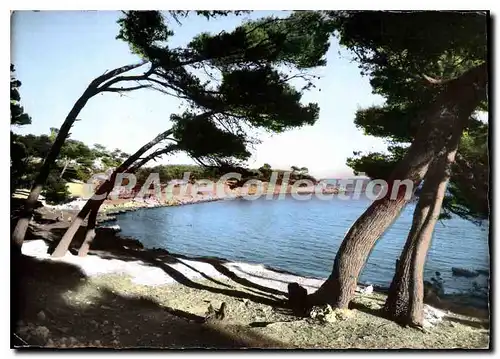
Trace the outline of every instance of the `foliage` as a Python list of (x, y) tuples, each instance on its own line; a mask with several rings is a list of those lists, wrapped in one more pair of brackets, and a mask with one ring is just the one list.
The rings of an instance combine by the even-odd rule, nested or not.
[[(129, 155), (117, 149), (111, 151), (100, 145), (95, 145), (93, 149), (78, 140), (67, 139), (62, 147), (59, 158), (51, 169), (45, 190), (54, 202), (67, 199), (68, 194), (63, 189), (68, 181), (87, 181), (93, 173), (104, 172), (109, 168), (113, 168), (119, 165)], [(26, 135), (12, 134), (11, 148), (16, 148), (11, 151), (11, 182), (12, 190), (30, 187), (40, 169), (44, 159), (47, 155), (53, 142), (53, 136), (49, 135), (36, 135), (30, 134)]]
[(445, 197), (444, 202), (445, 209), (449, 212), (456, 214), (463, 218), (480, 223), (483, 220), (489, 218), (489, 170), (488, 147), (488, 125), (478, 121), (472, 121), (468, 130), (462, 136), (457, 157), (452, 169), (452, 177), (448, 189), (449, 195)]
[(10, 67), (11, 76), (10, 81), (10, 109), (11, 125), (20, 126), (31, 124), (31, 118), (28, 114), (24, 112), (24, 108), (20, 104), (20, 96), (19, 89), (22, 84), (19, 80), (15, 78), (15, 68), (13, 64), (11, 64)]
[[(207, 166), (238, 166), (250, 156), (250, 147), (259, 141), (251, 136), (251, 129), (258, 128), (273, 132), (280, 132), (293, 128), (314, 124), (320, 113), (316, 103), (301, 104), (302, 93), (312, 86), (313, 76), (306, 73), (306, 69), (325, 64), (324, 56), (328, 48), (330, 32), (329, 22), (324, 15), (318, 12), (296, 12), (286, 18), (268, 18), (246, 22), (230, 32), (223, 31), (216, 35), (205, 33), (198, 35), (184, 47), (172, 48), (167, 45), (174, 33), (161, 13), (156, 11), (129, 11), (119, 20), (120, 30), (118, 37), (128, 43), (132, 51), (151, 64), (149, 81), (154, 88), (185, 100), (189, 108), (184, 113), (172, 115), (170, 119), (173, 123), (175, 150), (185, 151), (200, 164)], [(228, 12), (196, 12), (207, 17), (228, 15)], [(186, 17), (189, 12), (170, 12), (166, 15), (176, 18)], [(302, 80), (304, 87), (297, 89), (289, 83), (292, 79)], [(311, 27), (307, 33), (302, 30), (306, 25)], [(286, 65), (287, 71), (277, 66)]]
[[(189, 171), (190, 175), (189, 180), (192, 181), (206, 179), (214, 181), (218, 181), (222, 175), (231, 172), (235, 172), (242, 175), (242, 180), (235, 185), (240, 185), (250, 179), (255, 179), (264, 182), (269, 182), (271, 178), (272, 172), (277, 172), (277, 183), (279, 184), (283, 178), (283, 174), (287, 171), (272, 169), (269, 164), (266, 164), (258, 169), (251, 169), (244, 167), (218, 167), (220, 166), (211, 167), (195, 165), (160, 165), (152, 167), (143, 167), (136, 172), (137, 185), (141, 186), (146, 180), (151, 173), (158, 173), (162, 184), (166, 184), (170, 181), (176, 179), (183, 179), (185, 173)], [(300, 178), (298, 174), (290, 173), (290, 177), (289, 184), (293, 184), (297, 179), (304, 178), (310, 179), (314, 183), (317, 182), (315, 178), (307, 174), (303, 174)]]
[[(405, 154), (420, 125), (420, 113), (438, 94), (441, 88), (429, 85), (428, 78), (446, 81), (485, 61), (487, 52), (485, 15), (477, 12), (462, 13), (458, 12), (383, 12), (356, 11), (352, 12), (328, 12), (335, 22), (341, 43), (351, 50), (363, 74), (368, 75), (374, 93), (384, 96), (385, 104), (358, 110), (354, 122), (365, 134), (386, 139), (389, 144), (387, 153), (376, 152), (366, 153), (355, 152), (353, 157), (347, 159), (347, 163), (356, 173), (363, 173), (372, 178), (386, 179)], [(468, 219), (488, 217), (487, 194), (487, 157), (486, 136), (480, 136), (474, 142), (481, 154), (476, 153), (476, 158), (461, 144), (456, 165), (453, 169), (449, 187), (449, 195), (443, 205), (443, 217), (449, 217), (449, 211)], [(481, 182), (472, 184), (468, 175), (471, 163), (478, 163), (474, 170)], [(468, 128), (478, 127), (478, 121), (471, 117)], [(482, 103), (477, 110), (487, 109), (487, 103)], [(481, 193), (480, 198), (472, 196), (473, 191)], [(487, 125), (483, 129), (483, 135), (487, 133)], [(479, 155), (482, 161), (475, 161)]]
[[(11, 131), (10, 134), (11, 139), (10, 146), (10, 155), (11, 153), (10, 161), (11, 177), (10, 192), (12, 193), (20, 186), (19, 180), (24, 174), (26, 170), (26, 164), (24, 160), (26, 153), (26, 148), (23, 143), (19, 140), (19, 136)], [(22, 126), (31, 124), (31, 117), (25, 113), (23, 108), (20, 104), (21, 97), (20, 96), (19, 89), (21, 86), (21, 82), (14, 77), (15, 69), (12, 63), (10, 67), (11, 76), (10, 81), (10, 108), (11, 126)]]
[(67, 181), (59, 177), (57, 171), (52, 171), (49, 175), (46, 185), (42, 192), (48, 204), (56, 204), (63, 203), (68, 201), (70, 197), (70, 193), (67, 185)]
[[(383, 96), (389, 106), (400, 106), (404, 104), (427, 104), (436, 93), (433, 88), (421, 86), (427, 82), (423, 75), (444, 80), (456, 77), (465, 71), (485, 61), (487, 57), (487, 39), (486, 12), (422, 11), (415, 12), (385, 11), (341, 11), (329, 13), (339, 34), (340, 43), (348, 48), (353, 52), (363, 74), (368, 75), (374, 92)], [(414, 97), (415, 91), (419, 92), (420, 98)]]
[(270, 178), (271, 174), (272, 174), (272, 170), (271, 165), (267, 164), (269, 163), (264, 163), (258, 170), (258, 171), (263, 177)]
[[(145, 158), (139, 158), (132, 167), (141, 165), (163, 154), (184, 151), (201, 164), (213, 170), (214, 166), (230, 168), (241, 165), (250, 155), (250, 147), (259, 141), (252, 137), (252, 129), (260, 128), (273, 132), (314, 124), (320, 114), (316, 103), (301, 104), (303, 92), (312, 86), (313, 76), (306, 73), (307, 69), (325, 64), (324, 56), (328, 48), (330, 21), (320, 12), (296, 12), (284, 19), (270, 18), (246, 22), (232, 31), (215, 34), (200, 34), (183, 47), (172, 47), (169, 43), (174, 32), (166, 18), (170, 17), (179, 22), (191, 12), (183, 11), (127, 11), (118, 22), (120, 29), (117, 38), (128, 43), (132, 52), (142, 58), (142, 62), (108, 71), (94, 80), (82, 96), (86, 100), (101, 92), (124, 92), (144, 88), (151, 88), (184, 100), (189, 109), (182, 113), (171, 116), (172, 134), (159, 140), (162, 147)], [(55, 182), (58, 172), (60, 180), (85, 179), (94, 171), (106, 168), (115, 168), (130, 156), (118, 150), (109, 152), (99, 145), (91, 149), (78, 141), (66, 140), (55, 162), (49, 164), (52, 168), (50, 183)], [(53, 129), (50, 136), (28, 136), (23, 139), (26, 154), (22, 156), (30, 168), (30, 173), (18, 177), (29, 182), (40, 166), (58, 133), (58, 129)], [(227, 11), (196, 11), (198, 15), (209, 18), (228, 15)], [(142, 75), (126, 76), (122, 74), (145, 65), (149, 67)], [(303, 82), (303, 86), (297, 89), (289, 83), (293, 80)], [(135, 82), (138, 86), (120, 87), (123, 82)], [(309, 27), (310, 31), (304, 32), (303, 27)], [(61, 193), (57, 188), (54, 193)]]
[(161, 181), (164, 184), (172, 180), (177, 179), (183, 179), (184, 173), (189, 172), (190, 174), (189, 180), (193, 181), (201, 179), (217, 179), (214, 175), (211, 170), (202, 166), (194, 165), (160, 165), (152, 167), (144, 167), (138, 170), (135, 175), (136, 175), (137, 182), (139, 185), (143, 184), (151, 173), (158, 173)]

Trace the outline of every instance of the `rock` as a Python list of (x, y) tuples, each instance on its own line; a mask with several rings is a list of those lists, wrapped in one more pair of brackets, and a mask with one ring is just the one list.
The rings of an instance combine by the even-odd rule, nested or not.
[(208, 308), (205, 314), (205, 321), (208, 321), (213, 319), (222, 320), (225, 318), (227, 309), (227, 304), (224, 302), (222, 302), (220, 308), (221, 309), (215, 310), (211, 304), (209, 304)]
[(99, 340), (95, 340), (94, 343), (94, 345), (99, 346), (101, 345), (101, 341)]
[(223, 320), (225, 317), (226, 316), (227, 306), (225, 302), (222, 302), (220, 309), (216, 312), (216, 319)]
[[(324, 315), (322, 319), (323, 322), (329, 323), (333, 323), (337, 321), (337, 318), (334, 312), (330, 310), (326, 313)], [(331, 307), (330, 308), (331, 310)]]
[(18, 333), (21, 335), (24, 335), (28, 333), (31, 329), (29, 326), (23, 326), (18, 329)]
[(46, 316), (44, 312), (42, 311), (41, 311), (37, 314), (37, 318), (41, 321), (44, 321), (46, 318)]
[(435, 287), (432, 283), (428, 281), (424, 281), (424, 301), (432, 303), (438, 302), (440, 301), (439, 296), (439, 289)]
[(307, 315), (309, 307), (307, 297), (307, 290), (303, 287), (296, 283), (288, 283), (288, 299), (289, 305), (292, 310), (296, 315), (303, 316)]
[(46, 346), (52, 347), (56, 346), (55, 345), (52, 339), (50, 338), (49, 338), (46, 343)]
[(34, 330), (33, 334), (41, 338), (46, 341), (47, 340), (50, 333), (50, 331), (47, 327), (43, 326), (39, 326)]
[(336, 318), (337, 319), (342, 321), (345, 320), (352, 318), (354, 316), (354, 312), (352, 310), (346, 309), (335, 309), (334, 311)]
[(365, 303), (369, 308), (374, 310), (378, 310), (382, 309), (382, 305), (379, 304), (375, 302), (369, 301), (366, 303)]
[(119, 341), (115, 339), (116, 340), (114, 340), (110, 343), (115, 346), (118, 346), (119, 345)]
[(374, 289), (372, 285), (370, 285), (362, 289), (361, 290), (360, 292), (363, 294), (372, 294)]
[(426, 304), (424, 304), (424, 317), (423, 326), (426, 327), (431, 327), (436, 325), (443, 320), (443, 319), (446, 315), (446, 313), (442, 311), (430, 306)]
[(73, 346), (77, 345), (78, 344), (78, 340), (74, 337), (70, 337), (69, 340), (70, 344)]
[(452, 267), (452, 275), (454, 276), (458, 276), (470, 278), (476, 277), (480, 274), (477, 271), (463, 268)]
[(479, 270), (476, 270), (477, 273), (481, 275), (488, 276), (489, 276), (489, 270), (477, 269)]
[(313, 319), (318, 321), (322, 323), (333, 323), (339, 321), (344, 321), (354, 316), (354, 312), (348, 309), (333, 309), (329, 304), (322, 306), (315, 306), (310, 310), (309, 316)]
[(333, 311), (330, 305), (328, 304), (327, 304), (323, 306), (314, 306), (310, 311), (309, 316), (313, 319), (317, 320), (321, 322), (331, 321), (334, 320), (334, 316), (332, 317), (331, 315)]

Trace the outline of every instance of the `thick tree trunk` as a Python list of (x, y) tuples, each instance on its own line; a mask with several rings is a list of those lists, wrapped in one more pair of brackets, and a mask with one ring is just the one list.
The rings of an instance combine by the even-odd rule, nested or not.
[(85, 238), (78, 252), (79, 257), (80, 256), (86, 256), (90, 248), (90, 246), (95, 237), (95, 230), (98, 211), (98, 209), (93, 209), (90, 213), (88, 221), (86, 233)]
[(335, 307), (346, 308), (354, 295), (359, 275), (372, 249), (379, 238), (398, 216), (408, 201), (400, 191), (394, 200), (390, 198), (394, 179), (404, 180), (408, 179), (414, 183), (414, 189), (420, 183), (434, 157), (444, 149), (453, 133), (462, 112), (466, 112), (469, 116), (480, 101), (486, 97), (487, 65), (483, 64), (467, 72), (458, 78), (446, 83), (443, 90), (434, 103), (423, 115), (423, 122), (405, 157), (390, 176), (389, 182), (389, 190), (386, 196), (373, 202), (370, 206), (353, 225), (346, 235), (336, 255), (331, 275), (316, 292), (309, 297), (310, 304), (328, 303)]
[(414, 213), (412, 226), (403, 250), (397, 265), (395, 274), (390, 286), (389, 294), (384, 307), (385, 311), (390, 318), (403, 325), (418, 326), (423, 326), (423, 276), (425, 260), (431, 241), (435, 225), (439, 217), (446, 188), (463, 129), (469, 117), (464, 112), (464, 117), (456, 128), (446, 148), (433, 162), (424, 179), (424, 184)]
[(96, 199), (90, 198), (71, 223), (58, 245), (52, 254), (52, 257), (60, 257), (65, 255), (77, 231), (87, 216), (92, 210), (97, 212), (105, 199), (113, 189), (115, 180), (118, 173), (126, 172), (128, 168), (132, 166), (142, 155), (157, 144), (165, 139), (172, 134), (172, 130), (170, 129), (155, 137), (154, 139), (142, 147), (119, 166), (112, 174), (109, 179), (98, 188), (95, 194), (104, 196), (104, 199)]
[(72, 126), (76, 120), (78, 115), (90, 98), (96, 94), (95, 89), (89, 86), (83, 94), (77, 101), (66, 118), (60, 129), (58, 134), (34, 182), (30, 193), (25, 203), (25, 204), (12, 235), (12, 240), (15, 247), (20, 251), (24, 238), (36, 204), (43, 187), (48, 177), (51, 168), (60, 152)]

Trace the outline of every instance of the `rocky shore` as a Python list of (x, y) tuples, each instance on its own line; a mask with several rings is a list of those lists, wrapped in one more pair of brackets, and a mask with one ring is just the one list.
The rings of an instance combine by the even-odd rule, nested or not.
[[(82, 234), (77, 235), (70, 248), (70, 253), (60, 259), (50, 259), (47, 250), (58, 242), (77, 210), (69, 211), (40, 207), (30, 227), (30, 237), (23, 247), (26, 263), (22, 265), (20, 298), (23, 298), (15, 331), (21, 346), (26, 345), (63, 348), (85, 347), (222, 348), (260, 347), (271, 348), (485, 348), (488, 344), (489, 327), (488, 310), (475, 308), (443, 297), (435, 306), (426, 306), (426, 317), (431, 326), (424, 331), (402, 328), (384, 318), (380, 311), (386, 296), (381, 288), (359, 287), (351, 310), (338, 312), (329, 308), (316, 308), (308, 318), (297, 317), (286, 311), (286, 284), (292, 282), (301, 283), (309, 292), (321, 285), (322, 279), (306, 278), (259, 265), (250, 265), (212, 258), (194, 258), (173, 254), (164, 249), (147, 249), (137, 240), (120, 236), (116, 231), (98, 227), (96, 238), (87, 257), (77, 257), (76, 252), (83, 238)], [(125, 203), (109, 203), (101, 215), (101, 224), (117, 213), (144, 208), (143, 203), (137, 206)], [(210, 308), (216, 312), (225, 303), (225, 315), (210, 319)]]

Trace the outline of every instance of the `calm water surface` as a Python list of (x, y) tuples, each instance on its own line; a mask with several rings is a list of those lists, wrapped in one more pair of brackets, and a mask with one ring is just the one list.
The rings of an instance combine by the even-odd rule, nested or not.
[[(289, 197), (283, 200), (266, 201), (264, 198), (252, 201), (240, 199), (174, 207), (155, 208), (131, 212), (118, 216), (117, 224), (121, 227), (123, 235), (138, 239), (147, 247), (158, 247), (167, 249), (172, 252), (198, 256), (215, 256), (237, 261), (263, 264), (302, 275), (323, 278), (329, 275), (335, 255), (345, 234), (354, 222), (370, 204), (369, 199), (349, 200), (336, 199), (325, 201), (313, 198), (307, 201), (299, 201)], [(480, 227), (459, 218), (438, 222), (435, 230), (432, 245), (428, 254), (425, 270), (425, 278), (430, 279), (436, 271), (440, 271), (447, 291), (461, 291), (469, 289), (473, 280), (482, 280), (451, 277), (451, 267), (489, 270), (488, 229), (486, 225)], [(400, 254), (411, 225), (414, 204), (410, 204), (392, 226), (377, 243), (361, 275), (360, 282), (388, 286), (392, 278), (396, 259)]]

